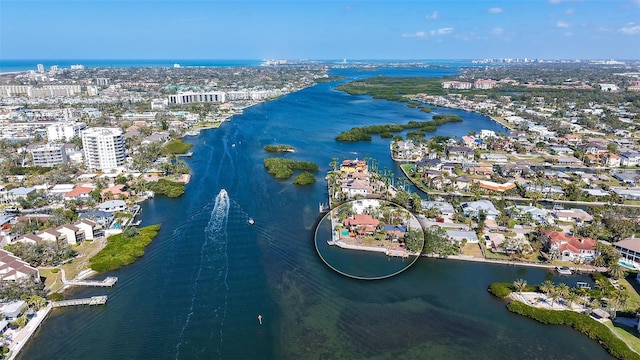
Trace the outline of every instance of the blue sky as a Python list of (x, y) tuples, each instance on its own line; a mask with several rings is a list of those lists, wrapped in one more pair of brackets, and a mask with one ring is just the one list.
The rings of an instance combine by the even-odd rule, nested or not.
[(640, 0), (529, 0), (491, 1), (487, 0), (407, 1), (306, 1), (302, 0), (264, 1), (166, 1), (110, 0), (60, 1), (0, 0), (0, 59), (8, 59), (312, 59), (470, 59), (499, 57), (560, 59), (640, 59)]

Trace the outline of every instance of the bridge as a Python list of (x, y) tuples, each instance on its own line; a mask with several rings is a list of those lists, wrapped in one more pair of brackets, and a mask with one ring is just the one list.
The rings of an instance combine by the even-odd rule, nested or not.
[(76, 306), (79, 305), (102, 305), (106, 304), (108, 298), (105, 294), (104, 296), (94, 296), (89, 298), (85, 298), (65, 300), (53, 302), (51, 302), (51, 306), (55, 308), (56, 307)]

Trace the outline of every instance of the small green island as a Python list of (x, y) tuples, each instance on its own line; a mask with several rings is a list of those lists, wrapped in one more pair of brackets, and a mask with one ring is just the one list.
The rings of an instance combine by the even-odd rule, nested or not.
[(96, 272), (103, 272), (115, 270), (132, 263), (138, 258), (144, 256), (144, 250), (157, 235), (160, 228), (159, 224), (139, 228), (129, 227), (119, 234), (113, 235), (108, 237), (106, 246), (99, 252), (89, 260), (89, 267)]
[(268, 172), (277, 179), (289, 179), (293, 174), (294, 170), (305, 171), (294, 178), (294, 184), (301, 185), (306, 185), (315, 183), (316, 179), (312, 172), (318, 172), (318, 165), (312, 162), (294, 160), (282, 158), (268, 158), (264, 160), (264, 165)]
[(337, 141), (344, 142), (371, 141), (373, 134), (379, 134), (383, 138), (392, 138), (392, 133), (396, 133), (411, 129), (417, 129), (423, 133), (436, 131), (438, 126), (452, 122), (463, 122), (462, 118), (456, 115), (436, 115), (429, 121), (411, 121), (406, 124), (389, 124), (375, 125), (360, 127), (355, 127), (339, 134), (336, 138)]
[(289, 145), (278, 144), (276, 145), (267, 145), (263, 148), (268, 152), (295, 152), (295, 148)]
[(158, 194), (164, 195), (168, 197), (173, 198), (179, 197), (184, 194), (185, 190), (185, 184), (181, 182), (172, 181), (167, 179), (162, 178), (155, 182), (149, 182), (149, 189)]

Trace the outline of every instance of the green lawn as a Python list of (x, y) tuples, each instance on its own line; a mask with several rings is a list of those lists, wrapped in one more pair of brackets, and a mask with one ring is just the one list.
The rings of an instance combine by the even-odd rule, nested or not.
[[(626, 330), (627, 329), (634, 331), (634, 330), (630, 328), (626, 327), (620, 327), (619, 325), (611, 323), (612, 322), (608, 321), (604, 324), (608, 327), (619, 337), (633, 350), (638, 353), (640, 353), (640, 339), (635, 335)], [(637, 334), (637, 329), (635, 331)]]
[(625, 310), (630, 311), (634, 311), (640, 307), (640, 296), (637, 290), (639, 286), (634, 287), (626, 278), (618, 280), (619, 285), (623, 286), (627, 291), (630, 296), (625, 305)]

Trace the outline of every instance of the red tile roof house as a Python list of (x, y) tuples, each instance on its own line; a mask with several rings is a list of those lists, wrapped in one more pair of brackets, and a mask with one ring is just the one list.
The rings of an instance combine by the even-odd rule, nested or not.
[(350, 228), (351, 231), (355, 231), (359, 234), (374, 233), (379, 224), (379, 220), (375, 219), (370, 215), (362, 214), (356, 214), (350, 218), (346, 218), (343, 222), (344, 225)]
[(79, 186), (73, 189), (65, 194), (64, 197), (65, 200), (86, 200), (91, 198), (91, 193), (94, 189), (89, 187)]
[(545, 248), (549, 253), (558, 252), (560, 261), (570, 261), (578, 263), (583, 262), (591, 262), (594, 258), (596, 254), (595, 247), (597, 241), (589, 238), (577, 238), (560, 232), (544, 230), (546, 231), (541, 231), (541, 239), (543, 244), (545, 244)]

